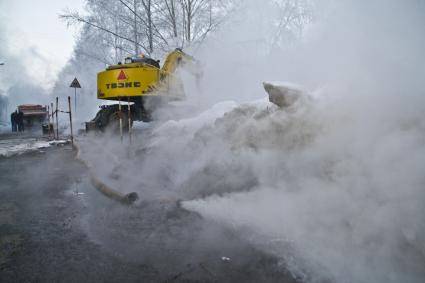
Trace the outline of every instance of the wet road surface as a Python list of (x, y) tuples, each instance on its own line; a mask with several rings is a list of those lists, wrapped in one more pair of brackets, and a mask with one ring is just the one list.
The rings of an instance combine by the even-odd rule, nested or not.
[(161, 201), (147, 203), (142, 201), (131, 207), (122, 205), (103, 196), (90, 185), (87, 170), (81, 163), (75, 160), (75, 153), (66, 144), (11, 157), (0, 157), (0, 282), (297, 282), (285, 269), (282, 262), (256, 250), (233, 233), (215, 223), (209, 223), (196, 214), (183, 210), (174, 202), (165, 203)]

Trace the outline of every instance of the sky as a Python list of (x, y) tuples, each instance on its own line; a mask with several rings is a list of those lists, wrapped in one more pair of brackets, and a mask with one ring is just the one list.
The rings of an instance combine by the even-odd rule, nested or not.
[[(81, 11), (83, 10), (84, 0), (42, 0), (38, 1), (30, 0), (0, 0), (0, 29), (6, 42), (2, 42), (4, 50), (15, 58), (19, 58), (20, 61), (25, 62), (26, 70), (30, 78), (41, 86), (46, 89), (52, 87), (57, 75), (61, 69), (66, 63), (72, 54), (74, 44), (78, 30), (76, 27), (67, 27), (66, 23), (59, 19), (58, 15), (66, 9)], [(0, 62), (5, 62), (5, 66), (0, 66), (0, 74), (6, 71), (13, 62), (7, 62), (5, 54), (0, 54)], [(7, 85), (0, 86), (0, 88), (5, 88), (10, 87)]]

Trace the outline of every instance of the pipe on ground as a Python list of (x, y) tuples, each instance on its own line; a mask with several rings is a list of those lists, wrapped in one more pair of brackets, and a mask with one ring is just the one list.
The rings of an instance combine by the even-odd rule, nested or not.
[(101, 181), (90, 171), (90, 175), (91, 183), (95, 188), (106, 196), (110, 198), (118, 201), (125, 204), (131, 204), (135, 202), (138, 198), (138, 194), (135, 192), (127, 193), (129, 194), (124, 194), (113, 189)]
[(136, 192), (132, 192), (127, 194), (124, 194), (115, 190), (101, 181), (100, 179), (96, 177), (90, 166), (87, 161), (83, 160), (80, 156), (80, 148), (76, 142), (74, 147), (78, 150), (77, 151), (76, 159), (83, 163), (89, 171), (91, 183), (96, 189), (106, 196), (112, 199), (128, 205), (132, 204), (137, 200), (139, 199), (138, 195)]

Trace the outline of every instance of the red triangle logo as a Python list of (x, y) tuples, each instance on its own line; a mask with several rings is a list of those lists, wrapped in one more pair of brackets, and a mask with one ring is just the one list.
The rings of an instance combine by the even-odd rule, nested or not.
[(127, 78), (127, 77), (123, 70), (121, 70), (117, 78), (117, 80), (126, 80)]

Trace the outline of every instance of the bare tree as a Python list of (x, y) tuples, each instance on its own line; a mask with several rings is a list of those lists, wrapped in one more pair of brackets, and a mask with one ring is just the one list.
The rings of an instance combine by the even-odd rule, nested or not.
[(180, 4), (183, 12), (183, 22), (184, 38), (187, 42), (191, 42), (194, 38), (194, 34), (193, 33), (194, 27), (197, 23), (196, 24), (196, 19), (201, 13), (205, 11), (205, 9), (208, 4), (209, 0), (180, 0)]
[[(133, 21), (129, 19), (128, 15), (117, 13), (122, 10), (107, 4), (103, 5), (94, 5), (89, 16), (83, 16), (76, 12), (71, 12), (67, 11), (63, 14), (59, 16), (69, 24), (69, 25), (78, 23), (82, 23), (95, 29), (103, 35), (107, 35), (111, 36), (111, 46), (110, 47), (115, 49), (115, 51), (128, 49), (128, 44), (133, 44), (135, 50), (131, 53), (138, 51), (140, 47), (142, 49), (148, 53), (149, 51), (146, 47), (137, 40), (137, 32), (134, 32), (132, 36), (128, 31), (132, 27), (134, 27)], [(108, 40), (106, 36), (102, 39), (107, 42)], [(101, 2), (91, 1), (100, 4)]]
[[(117, 0), (113, 1), (103, 0), (87, 0), (87, 15), (83, 15), (77, 12), (66, 11), (60, 17), (70, 25), (80, 23), (89, 28), (86, 33), (92, 33), (89, 37), (99, 41), (106, 54), (102, 55), (98, 54), (94, 57), (105, 56), (104, 61), (116, 61), (124, 56), (141, 53), (140, 51), (149, 55), (164, 52), (176, 47), (183, 47), (194, 42), (201, 42), (209, 32), (215, 28), (221, 21), (226, 9), (221, 0)], [(107, 56), (108, 52), (112, 55)]]
[(152, 53), (154, 48), (153, 45), (153, 31), (152, 12), (152, 8), (153, 10), (152, 4), (152, 0), (142, 0), (142, 5), (143, 5), (146, 16), (146, 32), (148, 40), (148, 44), (150, 53)]
[(177, 12), (176, 1), (174, 0), (165, 0), (163, 1), (165, 10), (164, 8), (165, 13), (163, 13), (163, 17), (165, 22), (168, 23), (171, 28), (171, 33), (174, 38), (178, 38), (178, 31), (177, 27), (178, 23), (178, 16)]
[(202, 42), (208, 34), (219, 26), (224, 20), (229, 12), (232, 10), (234, 2), (240, 2), (241, 0), (224, 1), (220, 0), (178, 0), (182, 11), (182, 20), (183, 40), (190, 44), (194, 42)]
[(278, 16), (277, 23), (274, 27), (275, 31), (273, 35), (273, 39), (270, 45), (271, 48), (276, 47), (291, 40), (301, 36), (302, 32), (304, 28), (312, 19), (312, 13), (311, 9), (312, 5), (309, 0), (273, 0), (272, 3), (276, 9)]

